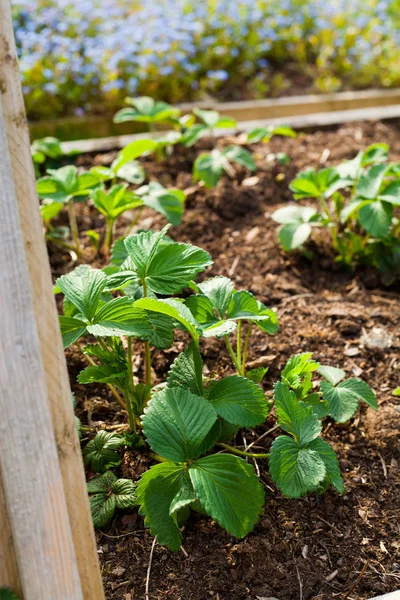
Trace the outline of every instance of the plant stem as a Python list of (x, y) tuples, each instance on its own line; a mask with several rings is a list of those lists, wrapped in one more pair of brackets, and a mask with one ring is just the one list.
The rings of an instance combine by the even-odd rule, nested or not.
[[(135, 390), (134, 378), (133, 373), (132, 350), (132, 339), (129, 335), (127, 338), (127, 352), (128, 370), (129, 378), (131, 389), (133, 394)], [(129, 424), (132, 431), (136, 432), (136, 426), (134, 411), (133, 413), (132, 401), (130, 397), (127, 404), (128, 412)]]
[[(116, 389), (112, 384), (107, 383), (106, 385), (110, 390), (114, 397), (118, 402), (124, 410), (128, 410), (127, 404), (125, 402)], [(93, 366), (97, 366), (94, 360), (88, 355), (83, 353), (82, 350), (82, 346), (78, 343), (77, 345), (87, 361), (88, 362)]]
[(242, 334), (242, 326), (243, 322), (239, 319), (237, 330), (237, 336), (236, 351), (237, 361), (239, 366), (239, 370), (241, 373), (242, 369)]
[(75, 245), (74, 249), (78, 256), (81, 257), (81, 249), (80, 245), (79, 234), (76, 218), (74, 211), (74, 205), (72, 197), (68, 202), (68, 210), (70, 226), (72, 237), (74, 241)]
[(237, 370), (238, 374), (241, 374), (241, 370), (240, 366), (237, 361), (234, 351), (228, 337), (227, 333), (224, 337), (227, 348), (235, 367)]
[(247, 356), (249, 341), (251, 334), (253, 323), (251, 320), (248, 324), (248, 328), (247, 329), (243, 348), (242, 359), (242, 375), (246, 377), (246, 364)]
[(270, 454), (268, 453), (251, 453), (243, 451), (229, 445), (222, 443), (217, 443), (216, 445), (230, 451), (231, 452), (240, 456), (242, 456), (250, 458), (261, 459), (265, 459), (269, 458)]
[(103, 246), (103, 250), (104, 254), (108, 255), (109, 253), (112, 241), (113, 229), (115, 221), (112, 219), (106, 218), (106, 232)]
[(127, 237), (133, 228), (137, 223), (140, 217), (143, 210), (144, 206), (143, 206), (139, 208), (135, 217), (131, 223), (128, 227), (125, 233), (125, 237)]
[[(145, 340), (144, 345), (145, 379), (145, 383), (149, 385), (153, 384), (152, 383), (151, 370), (151, 363), (150, 342)], [(145, 278), (143, 280), (143, 297), (147, 297), (148, 293), (147, 284)]]

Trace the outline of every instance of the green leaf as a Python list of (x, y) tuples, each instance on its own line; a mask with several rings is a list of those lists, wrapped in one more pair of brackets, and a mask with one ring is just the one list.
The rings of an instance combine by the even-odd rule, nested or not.
[(335, 388), (329, 383), (322, 381), (320, 385), (324, 400), (328, 403), (331, 416), (338, 422), (344, 422), (350, 419), (356, 413), (358, 406), (358, 401), (362, 400), (377, 411), (378, 407), (376, 398), (373, 392), (366, 382), (356, 378), (352, 378), (339, 383)]
[(137, 160), (131, 160), (118, 169), (116, 174), (118, 178), (122, 179), (134, 185), (140, 185), (145, 180), (146, 176), (145, 172), (143, 168)]
[(85, 466), (90, 464), (95, 472), (104, 472), (109, 466), (117, 466), (120, 462), (120, 458), (116, 450), (121, 446), (123, 439), (120, 435), (102, 430), (98, 432), (93, 440), (89, 441), (83, 450), (83, 455)]
[(310, 236), (312, 232), (312, 227), (307, 223), (287, 223), (280, 228), (278, 234), (279, 240), (284, 250), (288, 252), (297, 248), (301, 247), (307, 240)]
[(307, 374), (312, 373), (319, 368), (319, 363), (311, 359), (313, 353), (300, 353), (291, 357), (288, 361), (281, 373), (282, 380), (291, 387), (296, 388), (301, 384), (302, 380)]
[(393, 396), (398, 397), (400, 397), (400, 387), (396, 388), (393, 392)]
[(223, 318), (228, 308), (234, 289), (234, 284), (229, 278), (221, 276), (216, 276), (198, 285), (198, 287), (201, 291), (210, 301), (214, 310), (216, 310), (221, 319)]
[(256, 171), (256, 164), (250, 152), (244, 148), (240, 146), (230, 146), (225, 148), (223, 152), (228, 161), (232, 161), (237, 163), (252, 171)]
[(172, 345), (174, 338), (174, 321), (168, 316), (150, 311), (146, 311), (147, 317), (153, 329), (153, 330), (149, 338), (150, 343), (157, 348), (164, 349), (169, 347)]
[(281, 224), (296, 223), (300, 224), (310, 222), (318, 213), (316, 209), (312, 207), (304, 207), (296, 205), (289, 205), (276, 210), (271, 216), (274, 221)]
[(136, 192), (141, 197), (144, 204), (163, 215), (172, 225), (178, 225), (181, 223), (184, 210), (185, 196), (184, 191), (177, 189), (168, 189), (157, 182), (150, 182), (149, 184), (138, 189)]
[(378, 409), (378, 406), (375, 394), (370, 387), (366, 382), (360, 379), (356, 378), (350, 378), (340, 383), (338, 387), (346, 389), (356, 395), (358, 399), (365, 402), (370, 406), (376, 410)]
[(393, 213), (393, 206), (387, 202), (377, 200), (364, 205), (359, 209), (358, 218), (360, 225), (369, 233), (373, 236), (379, 238), (385, 237), (389, 232), (392, 223)]
[(65, 203), (67, 201), (68, 195), (62, 183), (55, 179), (47, 176), (40, 179), (36, 182), (36, 186), (37, 192), (40, 198), (47, 198), (52, 200), (55, 202)]
[(47, 203), (45, 199), (40, 207), (40, 212), (45, 225), (48, 225), (50, 221), (56, 217), (61, 211), (63, 207), (63, 203), (51, 201)]
[(117, 112), (114, 118), (114, 122), (117, 123), (129, 121), (134, 121), (146, 123), (152, 123), (165, 121), (168, 122), (174, 117), (176, 118), (180, 113), (179, 109), (172, 106), (165, 102), (159, 101), (155, 101), (153, 98), (146, 96), (134, 98), (125, 98), (125, 102), (130, 105), (128, 108), (124, 108)]
[(188, 474), (185, 473), (180, 490), (178, 492), (171, 502), (169, 513), (171, 517), (173, 517), (177, 524), (179, 526), (177, 518), (179, 512), (186, 507), (190, 507), (190, 505), (199, 500), (198, 499), (195, 493)]
[(300, 446), (304, 446), (314, 439), (320, 434), (322, 427), (321, 423), (311, 407), (307, 406), (303, 403), (298, 401), (294, 393), (289, 389), (287, 385), (281, 382), (277, 382), (274, 386), (274, 393), (275, 397), (277, 418), (279, 426), (294, 437)]
[(107, 471), (103, 474), (95, 477), (87, 482), (87, 487), (89, 494), (103, 493), (106, 494), (112, 491), (113, 484), (117, 481), (117, 477), (115, 475), (112, 471)]
[(96, 313), (91, 325), (87, 325), (87, 330), (96, 337), (105, 336), (115, 336), (126, 335), (147, 339), (153, 334), (153, 329), (144, 310), (138, 308), (136, 303), (128, 297), (117, 297), (104, 304)]
[(205, 110), (198, 108), (193, 108), (193, 112), (210, 130), (216, 127), (219, 120), (220, 120), (221, 116), (219, 112), (212, 110)]
[(177, 357), (172, 364), (168, 373), (167, 381), (169, 388), (178, 387), (182, 387), (197, 395), (202, 396), (203, 394), (203, 385), (202, 376), (203, 364), (200, 353), (195, 343), (192, 341), (186, 349), (181, 353)]
[(104, 365), (92, 365), (94, 366), (89, 366), (79, 373), (77, 379), (80, 384), (103, 383), (114, 383), (114, 380), (126, 376), (126, 371), (116, 372), (114, 368), (110, 366)]
[(124, 212), (138, 207), (143, 204), (140, 198), (139, 198), (127, 190), (127, 184), (118, 184), (113, 186), (106, 192), (103, 187), (92, 190), (90, 195), (96, 208), (105, 216), (113, 220), (117, 219)]
[(181, 544), (181, 534), (173, 516), (170, 515), (170, 508), (174, 499), (182, 487), (184, 476), (184, 466), (168, 462), (155, 465), (142, 475), (137, 488), (137, 499), (140, 506), (139, 513), (145, 516), (145, 525), (150, 528), (151, 534), (157, 537), (159, 545), (167, 545), (172, 551), (178, 551)]
[(69, 301), (90, 321), (96, 312), (101, 295), (106, 285), (107, 277), (101, 270), (94, 269), (87, 265), (80, 265), (71, 272), (57, 279), (56, 284), (61, 290)]
[(271, 448), (269, 462), (270, 472), (272, 479), (277, 485), (284, 495), (290, 498), (298, 498), (304, 495), (308, 492), (313, 491), (322, 483), (327, 473), (325, 463), (317, 451), (307, 448), (302, 447), (293, 439), (287, 436), (279, 436), (273, 443)]
[(326, 380), (334, 386), (344, 379), (346, 375), (344, 370), (338, 368), (325, 365), (320, 365), (317, 370)]
[(377, 197), (385, 175), (388, 169), (388, 165), (377, 164), (373, 166), (363, 173), (360, 178), (357, 184), (355, 192), (356, 192), (356, 196), (373, 200)]
[(206, 338), (213, 337), (222, 337), (226, 335), (230, 335), (234, 331), (236, 330), (237, 324), (232, 321), (225, 321), (221, 320), (214, 323), (203, 328), (201, 333), (202, 337)]
[(140, 139), (132, 142), (123, 148), (118, 154), (111, 166), (112, 171), (117, 174), (124, 165), (144, 154), (149, 153), (155, 150), (157, 146), (157, 142), (153, 140), (149, 139)]
[(218, 415), (230, 423), (242, 427), (253, 427), (264, 422), (268, 414), (269, 408), (263, 390), (254, 382), (244, 377), (234, 375), (212, 383), (209, 387), (208, 399), (212, 404)]
[(267, 368), (259, 367), (260, 368), (256, 368), (246, 371), (246, 377), (252, 381), (257, 384), (261, 383), (261, 382), (268, 370), (268, 366)]
[(189, 469), (189, 475), (195, 492), (206, 512), (232, 535), (241, 538), (252, 530), (261, 513), (264, 500), (264, 492), (252, 466), (238, 457), (226, 454), (207, 456), (194, 462)]
[(149, 232), (141, 233), (128, 237), (124, 242), (137, 275), (140, 280), (145, 282), (150, 289), (156, 293), (170, 295), (189, 285), (189, 282), (208, 266), (212, 263), (211, 257), (207, 252), (196, 246), (180, 243), (173, 243), (160, 247), (166, 228), (160, 233)]
[(182, 140), (183, 144), (187, 147), (191, 147), (200, 139), (209, 133), (209, 128), (205, 125), (196, 123), (185, 131), (182, 136)]
[(168, 388), (153, 395), (146, 409), (142, 420), (144, 433), (153, 450), (162, 456), (176, 462), (182, 462), (199, 457), (201, 444), (215, 422), (217, 418), (216, 412), (208, 401), (182, 388)]
[(319, 456), (323, 461), (326, 469), (326, 473), (330, 481), (339, 493), (344, 493), (344, 483), (340, 471), (339, 463), (335, 452), (331, 446), (324, 440), (318, 437), (309, 444), (310, 449), (317, 452)]
[(318, 417), (320, 419), (322, 419), (329, 415), (329, 408), (327, 403), (321, 397), (319, 393), (311, 393), (304, 397), (302, 401), (306, 406), (310, 406)]
[(182, 303), (174, 299), (161, 300), (150, 298), (141, 298), (134, 303), (136, 307), (145, 309), (147, 311), (151, 311), (169, 316), (175, 321), (181, 324), (189, 332), (193, 339), (197, 342), (199, 338), (198, 328), (200, 327), (199, 325), (195, 320), (189, 309)]
[(351, 217), (355, 216), (356, 213), (358, 213), (359, 209), (371, 202), (369, 200), (359, 199), (354, 199), (341, 210), (340, 215), (340, 219), (343, 224)]
[(64, 349), (66, 348), (75, 342), (83, 335), (87, 332), (86, 329), (86, 323), (77, 318), (60, 315), (59, 318), (60, 327), (62, 336)]
[(400, 206), (400, 182), (399, 180), (393, 181), (386, 186), (380, 193), (379, 198), (381, 201), (385, 201), (396, 206)]
[(116, 497), (112, 494), (108, 497), (103, 494), (96, 494), (91, 496), (90, 496), (89, 500), (91, 512), (92, 514), (93, 524), (96, 529), (102, 529), (110, 522), (114, 515), (116, 507)]
[(118, 509), (125, 510), (131, 508), (137, 504), (136, 492), (136, 486), (132, 480), (126, 479), (119, 479), (112, 485), (112, 491), (116, 498), (116, 505)]
[(362, 161), (361, 163), (363, 167), (367, 166), (370, 164), (381, 162), (386, 162), (388, 159), (389, 146), (384, 143), (377, 143), (369, 146), (362, 154)]
[(270, 126), (267, 128), (256, 128), (248, 133), (248, 142), (252, 143), (265, 142), (269, 141), (273, 135), (279, 135), (289, 137), (296, 137), (296, 132), (289, 126), (282, 125), (280, 126)]
[(185, 301), (185, 305), (188, 307), (196, 321), (202, 325), (208, 326), (217, 323), (218, 319), (214, 313), (213, 306), (209, 298), (201, 294), (196, 294), (188, 297)]
[(221, 151), (215, 149), (210, 153), (201, 153), (196, 159), (193, 166), (193, 177), (195, 181), (203, 181), (206, 188), (211, 188), (216, 186), (222, 175), (223, 171), (230, 168), (229, 162), (225, 156)]

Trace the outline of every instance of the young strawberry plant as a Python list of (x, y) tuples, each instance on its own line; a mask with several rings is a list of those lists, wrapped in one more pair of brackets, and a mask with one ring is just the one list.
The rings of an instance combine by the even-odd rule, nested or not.
[(207, 188), (215, 187), (218, 183), (223, 173), (233, 178), (236, 174), (232, 163), (236, 163), (243, 166), (252, 172), (256, 170), (256, 164), (250, 152), (244, 148), (239, 146), (228, 146), (222, 150), (214, 148), (210, 153), (201, 153), (196, 159), (193, 166), (193, 177), (194, 181), (202, 181)]
[(136, 486), (131, 480), (125, 479), (119, 479), (110, 471), (106, 471), (105, 473), (94, 478), (88, 482), (87, 487), (89, 494), (89, 499), (93, 522), (95, 529), (103, 529), (112, 519), (117, 509), (124, 510), (132, 508), (137, 504), (136, 491)]
[[(176, 300), (155, 301), (156, 294), (169, 295), (178, 292), (212, 262), (208, 253), (197, 247), (173, 242), (163, 243), (167, 228), (160, 232), (144, 232), (126, 238), (124, 245), (126, 256), (117, 272), (108, 276), (104, 272), (82, 265), (70, 273), (59, 278), (55, 285), (65, 294), (64, 315), (59, 317), (65, 348), (83, 336), (90, 334), (97, 338), (98, 344), (88, 344), (83, 351), (91, 364), (78, 377), (79, 383), (91, 383), (96, 382), (108, 384), (118, 399), (116, 389), (123, 394), (124, 400), (119, 398), (120, 403), (128, 410), (130, 428), (135, 432), (137, 419), (141, 414), (149, 396), (152, 384), (150, 347), (166, 348), (173, 343), (173, 322), (188, 323), (198, 337), (197, 329), (180, 314), (186, 308), (186, 316), (194, 321), (188, 309)], [(132, 336), (144, 340), (144, 383), (135, 384), (132, 368)], [(154, 302), (160, 303), (164, 311), (145, 310), (135, 298), (142, 297), (145, 302), (149, 295)], [(128, 295), (113, 298), (109, 291), (121, 289)], [(123, 343), (126, 337), (126, 351)], [(100, 364), (94, 362), (94, 357)]]
[(129, 106), (118, 111), (114, 117), (114, 122), (117, 123), (132, 121), (146, 124), (150, 132), (153, 131), (157, 123), (174, 123), (180, 112), (178, 109), (165, 102), (157, 101), (150, 97), (142, 96), (143, 97), (131, 98), (129, 97), (125, 98), (125, 102)]
[(79, 150), (71, 150), (67, 152), (63, 151), (60, 140), (54, 137), (46, 137), (39, 139), (35, 139), (31, 146), (31, 153), (34, 164), (36, 177), (40, 177), (41, 174), (45, 165), (52, 168), (60, 166), (60, 162), (65, 158), (69, 158), (81, 153)]
[(294, 138), (297, 134), (291, 127), (283, 125), (274, 126), (270, 125), (272, 126), (256, 128), (252, 130), (248, 133), (247, 140), (250, 144), (251, 143), (269, 142), (271, 138), (275, 135)]
[[(185, 302), (196, 320), (202, 325), (202, 337), (223, 337), (234, 365), (239, 374), (259, 381), (266, 372), (265, 369), (246, 372), (246, 359), (253, 326), (257, 327), (267, 334), (272, 335), (278, 331), (278, 321), (276, 313), (268, 308), (254, 297), (251, 293), (245, 290), (236, 291), (233, 283), (229, 278), (218, 276), (197, 285), (193, 282), (192, 287), (198, 293), (189, 297)], [(236, 343), (236, 350), (231, 346), (230, 335), (237, 330)]]
[(399, 221), (395, 216), (395, 208), (400, 206), (400, 180), (398, 166), (387, 162), (388, 156), (388, 147), (384, 144), (375, 144), (359, 154), (352, 160), (343, 162), (337, 166), (316, 171), (312, 169), (300, 173), (290, 184), (295, 200), (310, 198), (318, 200), (320, 205), (320, 211), (310, 207), (298, 207), (290, 206), (277, 210), (271, 217), (281, 225), (278, 235), (283, 248), (287, 251), (303, 247), (314, 227), (325, 227), (330, 231), (333, 247), (337, 255), (336, 260), (347, 266), (353, 266), (358, 262), (372, 265), (382, 271), (396, 269), (396, 259), (399, 254), (398, 235), (400, 231)]
[(237, 124), (235, 120), (229, 117), (220, 115), (217, 111), (211, 110), (204, 110), (197, 108), (193, 108), (193, 114), (199, 119), (198, 123), (187, 120), (184, 124), (184, 128), (182, 136), (182, 143), (187, 147), (191, 147), (200, 139), (206, 136), (210, 136), (215, 142), (215, 130), (225, 128), (236, 128)]
[(93, 174), (89, 172), (85, 172), (79, 173), (77, 168), (73, 165), (69, 165), (56, 170), (50, 169), (47, 170), (47, 176), (40, 178), (37, 182), (37, 191), (40, 198), (44, 199), (42, 211), (42, 215), (47, 231), (47, 238), (57, 243), (60, 243), (60, 237), (52, 234), (53, 229), (50, 222), (60, 212), (64, 205), (67, 205), (69, 218), (70, 228), (74, 243), (74, 249), (79, 257), (81, 253), (78, 228), (74, 211), (74, 202), (86, 198), (89, 194), (91, 189), (98, 185), (98, 178)]

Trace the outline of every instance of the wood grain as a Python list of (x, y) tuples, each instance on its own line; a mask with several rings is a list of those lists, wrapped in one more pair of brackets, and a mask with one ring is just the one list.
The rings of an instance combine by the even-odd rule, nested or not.
[(16, 560), (14, 546), (11, 533), (11, 529), (6, 508), (6, 503), (0, 472), (0, 586), (8, 587), (19, 594), (21, 594), (20, 580)]
[(30, 287), (30, 281), (23, 243), (1, 103), (0, 101), (0, 186), (1, 193), (0, 212), (0, 268), (2, 283), (0, 290), (0, 303), (2, 316), (0, 320), (0, 458), (0, 469), (5, 500), (5, 506), (14, 547), (20, 582), (24, 600), (79, 600), (83, 598), (59, 463), (55, 438), (53, 432), (43, 364)]
[[(13, 34), (9, 0), (0, 0), (0, 85), (2, 110), (4, 114), (3, 137), (4, 152), (10, 156), (8, 176), (2, 163), (2, 191), (6, 181), (14, 187), (14, 194), (8, 198), (9, 207), (1, 197), (0, 230), (2, 247), (5, 242), (12, 247), (14, 240), (10, 235), (17, 235), (19, 244), (25, 247), (24, 260), (27, 264), (27, 270), (22, 281), (33, 301), (32, 323), (36, 321), (40, 344), (40, 356), (34, 359), (44, 365), (45, 375), (45, 392), (48, 399), (52, 424), (47, 424), (44, 432), (51, 440), (55, 439), (64, 490), (84, 600), (102, 600), (104, 596), (81, 456), (79, 441), (77, 436), (71, 394), (53, 294), (51, 277), (39, 208), (26, 119)], [(29, 348), (22, 337), (19, 360), (29, 360)], [(63, 504), (65, 498), (55, 495), (55, 491), (48, 499)], [(2, 261), (13, 257), (10, 249), (1, 256)], [(20, 575), (22, 577), (19, 553), (15, 547)], [(60, 600), (65, 598), (56, 594), (50, 600)], [(17, 422), (10, 423), (16, 427), (14, 434), (18, 432)], [(23, 369), (18, 376), (20, 380), (25, 373)], [(19, 213), (11, 219), (11, 211)], [(5, 488), (5, 494), (8, 499), (10, 491)], [(13, 403), (19, 397), (13, 393)], [(24, 411), (20, 411), (21, 418), (25, 418)], [(25, 323), (29, 326), (29, 319), (24, 318)], [(12, 182), (7, 179), (12, 172)], [(65, 529), (66, 541), (69, 534)], [(14, 303), (15, 313), (18, 305)], [(12, 265), (17, 266), (14, 258)], [(17, 270), (15, 276), (20, 276)]]

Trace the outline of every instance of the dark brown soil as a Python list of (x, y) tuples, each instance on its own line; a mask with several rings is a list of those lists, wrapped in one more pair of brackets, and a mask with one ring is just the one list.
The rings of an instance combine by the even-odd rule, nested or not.
[[(312, 351), (319, 362), (344, 368), (348, 373), (363, 377), (376, 391), (380, 407), (379, 413), (362, 408), (349, 424), (339, 425), (327, 420), (323, 434), (339, 455), (347, 493), (341, 497), (331, 489), (322, 497), (311, 495), (301, 500), (285, 500), (271, 482), (265, 461), (257, 461), (267, 493), (264, 514), (252, 533), (244, 540), (234, 539), (208, 518), (192, 517), (184, 527), (182, 552), (174, 554), (156, 545), (149, 582), (151, 600), (260, 600), (272, 597), (282, 600), (340, 599), (362, 600), (400, 588), (400, 486), (399, 467), (400, 403), (391, 393), (400, 383), (400, 306), (399, 283), (385, 289), (377, 273), (364, 269), (354, 274), (343, 272), (335, 265), (324, 233), (310, 244), (315, 256), (311, 262), (298, 255), (284, 255), (277, 242), (275, 225), (269, 214), (292, 199), (287, 184), (298, 170), (307, 166), (329, 165), (350, 157), (372, 142), (385, 141), (391, 145), (391, 158), (400, 162), (399, 122), (348, 125), (301, 135), (296, 139), (277, 138), (255, 150), (258, 167), (255, 180), (247, 180), (252, 175), (240, 169), (234, 182), (224, 179), (214, 191), (192, 184), (190, 173), (195, 150), (178, 153), (163, 164), (145, 160), (150, 177), (186, 190), (188, 201), (182, 225), (169, 231), (174, 239), (199, 245), (209, 251), (216, 262), (206, 275), (229, 275), (239, 288), (249, 289), (268, 306), (277, 308), (281, 328), (277, 337), (255, 334), (248, 361), (270, 366), (264, 385), (267, 394), (289, 356), (300, 351)], [(118, 515), (108, 530), (97, 535), (107, 600), (136, 600), (145, 598), (145, 583), (152, 539), (135, 509), (130, 514)], [(83, 419), (96, 426), (124, 424), (126, 417), (103, 386), (77, 386), (76, 375), (84, 365), (76, 348), (67, 351), (71, 380), (78, 399), (78, 410)], [(203, 344), (204, 361), (211, 372), (226, 373), (233, 371), (222, 341), (210, 340)], [(169, 365), (182, 349), (185, 337), (181, 332), (170, 351), (154, 351), (154, 380), (162, 381)], [(147, 466), (147, 455), (126, 450), (120, 473), (136, 480)], [(102, 227), (102, 219), (88, 207), (77, 207), (81, 230)], [(388, 346), (384, 349), (366, 348), (365, 336), (378, 327), (387, 334)], [(273, 414), (261, 428), (237, 436), (236, 443), (243, 447), (274, 426)], [(55, 275), (73, 268), (68, 255), (51, 254)], [(286, 166), (272, 167), (267, 155), (279, 151), (288, 152), (292, 162)], [(140, 225), (158, 229), (166, 222), (150, 211), (144, 213)], [(109, 163), (114, 154), (80, 157), (80, 165)], [(268, 449), (277, 431), (269, 432), (257, 446)], [(136, 368), (139, 376), (142, 370), (141, 347), (138, 343)], [(118, 229), (122, 232), (133, 215), (128, 216)], [(94, 266), (102, 264), (101, 259), (93, 259)]]

